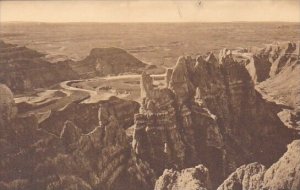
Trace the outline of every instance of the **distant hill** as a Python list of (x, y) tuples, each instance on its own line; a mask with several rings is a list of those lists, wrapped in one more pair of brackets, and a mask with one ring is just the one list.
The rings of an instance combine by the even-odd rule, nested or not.
[(72, 70), (68, 64), (59, 64), (47, 62), (44, 58), (44, 54), (38, 52), (34, 50), (28, 48), (6, 43), (0, 40), (0, 82), (5, 84), (15, 93), (21, 93), (25, 91), (29, 91), (37, 88), (46, 87), (65, 80), (75, 79), (79, 77), (77, 73)]
[(136, 73), (140, 74), (145, 70), (153, 70), (157, 69), (157, 66), (144, 63), (135, 57), (124, 50), (119, 48), (112, 47), (108, 48), (95, 48), (91, 50), (89, 55), (81, 61), (75, 62), (69, 64), (72, 68), (75, 71), (82, 77), (104, 76), (111, 75), (116, 75), (126, 73)]

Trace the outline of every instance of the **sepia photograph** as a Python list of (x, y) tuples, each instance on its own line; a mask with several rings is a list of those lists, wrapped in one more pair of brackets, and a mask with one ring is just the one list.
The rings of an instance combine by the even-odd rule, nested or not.
[(300, 190), (300, 0), (23, 0), (0, 0), (0, 190)]

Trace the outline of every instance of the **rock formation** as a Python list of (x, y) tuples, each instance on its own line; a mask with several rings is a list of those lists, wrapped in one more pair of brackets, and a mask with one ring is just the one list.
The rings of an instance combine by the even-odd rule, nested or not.
[(299, 43), (287, 42), (283, 42), (281, 43), (275, 43), (267, 45), (265, 48), (257, 49), (257, 48), (250, 51), (251, 54), (249, 63), (246, 64), (246, 68), (247, 68), (252, 78), (256, 83), (256, 88), (263, 94), (264, 98), (270, 101), (276, 102), (278, 104), (283, 105), (282, 107), (283, 111), (279, 114), (280, 118), (288, 127), (300, 130), (300, 89), (298, 84), (300, 83), (300, 78), (299, 74), (300, 70), (300, 60), (299, 62), (300, 50)]
[(193, 168), (188, 168), (181, 171), (175, 171), (172, 169), (166, 169), (156, 182), (154, 190), (184, 190), (182, 189), (191, 190), (210, 190), (211, 188), (210, 180), (209, 175), (208, 169), (202, 165), (199, 165)]
[[(9, 88), (5, 85), (0, 83), (0, 126), (3, 126), (9, 122), (16, 114), (16, 110), (15, 103), (13, 98), (13, 94)], [(1, 133), (2, 135), (2, 130)]]
[(300, 60), (299, 62), (300, 50), (299, 43), (285, 42), (287, 43), (276, 43), (268, 45), (264, 48), (251, 51), (253, 52), (252, 61), (246, 66), (251, 76), (256, 82), (260, 83), (257, 87), (267, 94), (270, 94), (276, 101), (292, 107), (293, 108), (300, 109), (299, 100), (300, 99), (299, 92), (299, 87), (300, 78), (298, 74), (300, 67)]
[(294, 134), (285, 127), (276, 114), (280, 110), (273, 104), (265, 101), (255, 89), (253, 81), (246, 68), (244, 62), (235, 60), (230, 50), (225, 49), (220, 52), (219, 60), (211, 53), (204, 57), (198, 56), (195, 64), (191, 58), (180, 57), (171, 74), (167, 74), (166, 81), (170, 81), (166, 88), (154, 88), (151, 77), (144, 73), (141, 80), (142, 96), (143, 100), (139, 113), (135, 115), (135, 128), (133, 138), (133, 149), (140, 158), (148, 162), (157, 174), (161, 175), (165, 168), (174, 168), (181, 169), (202, 163), (209, 169), (213, 187), (222, 182), (225, 177), (239, 166), (252, 161), (258, 161), (269, 166), (284, 153), (286, 144), (292, 140)]
[(270, 189), (286, 189), (295, 190), (300, 189), (300, 158), (299, 160), (300, 154), (300, 140), (296, 140), (294, 141), (288, 145), (288, 149), (286, 153), (274, 164), (266, 171), (264, 175), (264, 179), (263, 183), (265, 188)]
[(47, 87), (49, 86), (65, 80), (75, 79), (79, 76), (66, 64), (59, 64), (51, 63), (47, 61), (43, 58), (43, 54), (27, 48), (5, 43), (2, 41), (0, 41), (0, 82), (6, 84), (13, 92), (17, 93), (21, 93), (32, 90), (36, 88)]
[(251, 190), (262, 189), (283, 190), (287, 189), (292, 190), (296, 190), (300, 188), (300, 140), (295, 140), (289, 145), (286, 153), (275, 163), (271, 167), (267, 169), (263, 165), (256, 163), (241, 166), (226, 179), (220, 186), (217, 190), (237, 190), (244, 189)]
[(151, 165), (151, 167), (155, 168), (158, 173), (162, 172), (164, 168), (175, 163), (178, 165), (182, 165), (184, 160), (184, 147), (182, 139), (180, 136), (179, 128), (176, 125), (176, 112), (175, 107), (171, 104), (174, 104), (174, 97), (169, 89), (159, 89), (148, 92), (153, 98), (149, 99), (145, 99), (141, 108), (141, 113), (135, 115), (135, 126), (133, 138), (133, 148), (136, 153), (142, 158), (148, 161)]
[(194, 89), (193, 85), (190, 80), (190, 76), (191, 77), (188, 72), (188, 69), (190, 65), (190, 62), (183, 57), (180, 57), (177, 62), (173, 70), (170, 81), (169, 86), (170, 89), (177, 95), (179, 103), (183, 103), (191, 98), (191, 95), (193, 95), (193, 93), (191, 93)]
[(264, 48), (254, 48), (249, 52), (253, 54), (250, 57), (250, 62), (247, 63), (246, 68), (248, 69), (251, 76), (255, 82), (262, 82), (269, 78), (272, 78), (279, 74), (287, 68), (297, 64), (299, 55), (299, 44), (291, 42), (283, 42), (281, 43), (277, 43), (269, 44)]
[(244, 189), (251, 190), (262, 189), (262, 184), (263, 176), (266, 171), (266, 167), (258, 163), (252, 163), (250, 164), (241, 166), (226, 179), (220, 187), (218, 187), (218, 190), (239, 190)]
[(170, 82), (173, 71), (173, 69), (169, 68), (166, 70), (166, 75), (165, 82), (167, 86), (166, 86), (167, 88)]

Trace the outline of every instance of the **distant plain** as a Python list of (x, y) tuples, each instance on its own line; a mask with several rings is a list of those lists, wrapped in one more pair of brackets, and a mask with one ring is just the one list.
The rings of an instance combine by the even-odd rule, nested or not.
[(234, 48), (238, 47), (249, 48), (254, 46), (261, 47), (265, 44), (277, 41), (300, 41), (300, 23), (121, 23), (114, 23), (110, 24), (106, 23), (7, 23), (1, 23), (0, 28), (0, 38), (6, 42), (23, 45), (47, 54), (47, 59), (53, 61), (67, 59), (80, 60), (87, 56), (91, 49), (99, 47), (118, 47), (126, 50), (144, 62), (159, 65), (163, 65), (169, 67), (175, 64), (177, 58), (181, 55), (189, 55), (204, 54), (210, 51), (218, 52), (221, 48)]

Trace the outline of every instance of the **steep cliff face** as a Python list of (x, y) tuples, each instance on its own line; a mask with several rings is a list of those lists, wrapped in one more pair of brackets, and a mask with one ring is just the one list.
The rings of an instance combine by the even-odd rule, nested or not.
[[(135, 115), (135, 126), (133, 139), (133, 148), (140, 157), (148, 161), (155, 170), (159, 173), (161, 173), (165, 167), (177, 165), (182, 168), (184, 160), (184, 146), (182, 137), (180, 135), (179, 127), (177, 124), (177, 119), (174, 94), (168, 89), (152, 89), (151, 84), (145, 86), (145, 94), (149, 94), (144, 100), (142, 106), (140, 109), (140, 113)], [(143, 74), (141, 83), (146, 82), (150, 76)]]
[(61, 81), (78, 78), (78, 75), (66, 64), (59, 64), (51, 63), (47, 61), (43, 58), (44, 55), (40, 53), (25, 47), (21, 47), (11, 44), (7, 44), (0, 40), (0, 81), (10, 87), (13, 92), (20, 93), (38, 88), (45, 87), (52, 85)]
[(208, 169), (204, 166), (203, 165), (199, 165), (193, 168), (188, 168), (180, 171), (176, 171), (172, 169), (166, 169), (156, 182), (154, 190), (181, 190), (185, 189), (192, 190), (210, 190), (211, 188), (211, 183), (210, 181)]
[(226, 179), (218, 188), (218, 190), (234, 190), (245, 189), (250, 190), (263, 189), (282, 190), (287, 189), (292, 190), (296, 190), (300, 188), (300, 162), (299, 158), (300, 154), (300, 140), (295, 140), (289, 145), (286, 153), (275, 163), (271, 167), (267, 169), (263, 165), (256, 163), (241, 166)]
[(291, 141), (293, 135), (282, 123), (276, 114), (279, 110), (276, 106), (265, 101), (255, 89), (254, 84), (243, 62), (236, 61), (229, 50), (224, 49), (220, 52), (219, 60), (211, 53), (204, 58), (200, 56), (196, 58), (196, 63), (190, 58), (180, 57), (171, 74), (167, 75), (166, 81), (170, 81), (167, 88), (158, 89), (153, 86), (151, 77), (144, 73), (141, 80), (142, 96), (143, 100), (139, 114), (135, 114), (135, 127), (133, 149), (142, 159), (148, 161), (157, 173), (161, 174), (164, 168), (184, 168), (202, 163), (208, 167), (214, 187), (222, 181), (225, 176), (242, 164), (252, 161), (258, 161), (269, 166), (284, 153), (286, 144)]

